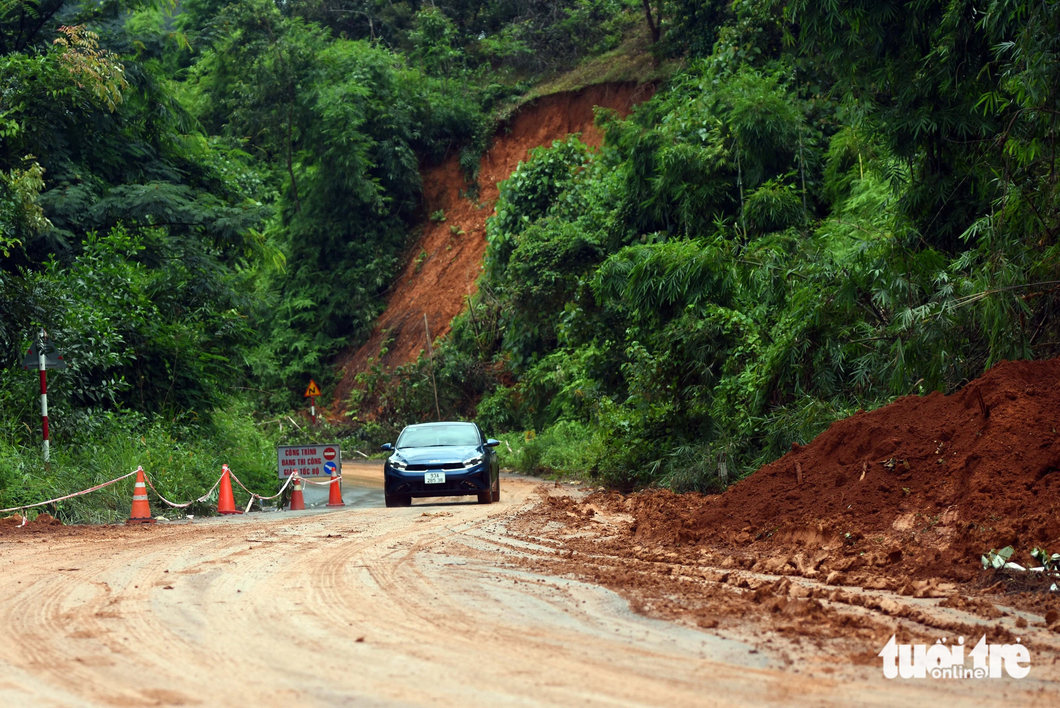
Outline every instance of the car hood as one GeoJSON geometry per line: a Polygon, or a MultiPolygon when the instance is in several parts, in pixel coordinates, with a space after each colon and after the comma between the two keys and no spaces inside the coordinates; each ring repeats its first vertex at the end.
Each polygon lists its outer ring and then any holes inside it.
{"type": "Polygon", "coordinates": [[[410,447],[396,449],[395,454],[410,464],[428,464],[434,462],[460,462],[483,453],[479,446],[445,446],[443,447],[410,447]]]}

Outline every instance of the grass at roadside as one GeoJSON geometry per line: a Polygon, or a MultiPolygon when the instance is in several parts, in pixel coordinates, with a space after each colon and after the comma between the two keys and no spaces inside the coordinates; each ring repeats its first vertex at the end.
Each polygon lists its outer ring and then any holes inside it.
{"type": "Polygon", "coordinates": [[[588,479],[599,456],[599,444],[588,425],[575,421],[562,421],[538,434],[533,431],[507,433],[496,437],[503,442],[498,448],[502,467],[508,467],[522,474],[541,476],[552,479],[588,479]]]}
{"type": "Polygon", "coordinates": [[[648,45],[647,36],[638,27],[636,31],[631,31],[620,45],[613,50],[586,59],[572,69],[536,85],[517,99],[500,107],[496,113],[496,118],[502,120],[517,112],[520,107],[538,98],[558,93],[578,91],[589,86],[608,83],[628,83],[643,84],[662,81],[669,77],[680,66],[679,62],[671,60],[657,65],[648,45]]]}
{"type": "MultiPolygon", "coordinates": [[[[227,464],[249,488],[265,495],[275,492],[275,438],[255,424],[248,409],[240,408],[214,412],[208,421],[149,421],[139,415],[110,413],[97,416],[91,429],[79,431],[55,442],[49,466],[45,467],[39,447],[0,440],[0,508],[30,504],[76,492],[106,482],[142,466],[160,493],[176,503],[186,502],[204,495],[219,477],[222,464],[227,464]]],[[[128,517],[134,481],[133,477],[102,490],[34,510],[29,515],[45,511],[68,523],[104,523],[121,521],[128,517]]],[[[184,515],[159,503],[156,496],[150,492],[153,513],[174,517],[184,515]]],[[[187,513],[208,514],[214,501],[190,506],[187,513]]],[[[249,496],[235,485],[234,491],[237,503],[245,504],[249,496]]]]}

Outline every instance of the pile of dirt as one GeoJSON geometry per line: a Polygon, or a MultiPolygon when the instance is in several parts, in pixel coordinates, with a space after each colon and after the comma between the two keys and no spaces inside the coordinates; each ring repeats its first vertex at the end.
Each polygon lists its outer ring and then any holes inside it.
{"type": "Polygon", "coordinates": [[[652,85],[622,84],[599,84],[575,91],[544,96],[524,106],[499,129],[481,163],[478,177],[479,193],[475,199],[467,197],[468,187],[459,165],[459,155],[453,154],[443,164],[423,170],[425,212],[429,215],[442,211],[445,221],[429,220],[423,227],[423,234],[408,252],[405,268],[393,285],[384,311],[365,346],[342,353],[337,362],[343,376],[333,395],[332,414],[340,413],[359,373],[367,371],[374,363],[392,369],[415,360],[427,344],[424,316],[432,340],[447,334],[453,319],[464,309],[467,297],[474,295],[486,248],[485,224],[498,196],[498,183],[508,178],[520,162],[526,160],[530,150],[578,132],[586,144],[599,148],[604,138],[594,124],[594,107],[611,108],[623,116],[655,93],[652,85]]]}
{"type": "Polygon", "coordinates": [[[35,532],[49,527],[58,526],[63,526],[63,522],[47,513],[41,513],[31,520],[24,520],[23,516],[15,514],[0,518],[0,535],[15,532],[35,532]]]}
{"type": "MultiPolygon", "coordinates": [[[[785,557],[758,543],[745,548],[708,540],[700,543],[632,539],[641,520],[622,511],[621,496],[589,495],[558,487],[539,490],[540,502],[508,522],[508,537],[521,539],[541,550],[510,561],[530,571],[577,578],[608,587],[626,598],[635,611],[653,617],[680,622],[743,642],[750,637],[782,663],[805,653],[799,647],[808,641],[814,648],[815,661],[878,665],[877,652],[895,634],[900,643],[933,643],[940,635],[986,637],[991,644],[1015,642],[1014,629],[1035,652],[1055,652],[1060,624],[1057,598],[1036,594],[1034,603],[1010,595],[1000,600],[981,588],[935,579],[905,581],[900,587],[886,577],[865,572],[860,588],[837,587],[848,583],[846,575],[832,571],[825,576],[810,567],[820,562],[820,549],[803,549],[787,555],[796,565],[784,571],[767,562],[785,557]],[[1011,609],[1023,605],[1028,614],[1020,615],[1011,609]]],[[[688,511],[686,507],[677,508],[678,515],[688,511]]],[[[676,498],[690,501],[692,495],[676,498]]]]}
{"type": "Polygon", "coordinates": [[[980,555],[1011,544],[1018,550],[1014,560],[1026,566],[1035,565],[1028,554],[1035,545],[1060,550],[1060,386],[1060,360],[1002,362],[953,395],[907,396],[886,407],[839,421],[805,447],[794,445],[792,451],[719,495],[675,494],[657,489],[627,496],[597,494],[589,501],[631,515],[627,543],[657,546],[707,546],[745,552],[744,562],[762,571],[865,583],[884,576],[880,586],[917,593],[916,578],[946,578],[967,582],[981,578],[980,555]]]}

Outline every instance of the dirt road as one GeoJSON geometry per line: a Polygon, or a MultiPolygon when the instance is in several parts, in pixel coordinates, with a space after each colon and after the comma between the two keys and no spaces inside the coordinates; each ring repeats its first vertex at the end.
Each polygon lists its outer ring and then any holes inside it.
{"type": "Polygon", "coordinates": [[[0,534],[0,622],[6,631],[0,649],[0,706],[127,706],[596,705],[911,705],[945,700],[959,704],[1057,705],[1055,655],[1036,654],[1035,672],[1028,679],[967,682],[886,681],[877,664],[861,666],[843,661],[822,665],[812,644],[788,644],[782,652],[750,623],[727,639],[683,621],[667,621],[631,611],[628,599],[586,579],[584,572],[559,572],[546,566],[575,553],[557,540],[557,533],[585,539],[587,532],[533,516],[544,485],[529,479],[505,478],[501,504],[439,503],[400,509],[373,508],[372,492],[361,495],[367,505],[324,514],[268,514],[144,527],[59,528],[32,535],[0,534]]]}

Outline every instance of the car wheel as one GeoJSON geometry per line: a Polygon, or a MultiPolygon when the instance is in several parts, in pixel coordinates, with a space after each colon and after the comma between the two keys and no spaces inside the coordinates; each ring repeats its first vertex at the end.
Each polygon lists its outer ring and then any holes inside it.
{"type": "Polygon", "coordinates": [[[386,507],[406,507],[411,506],[411,495],[385,495],[385,503],[386,507]]]}
{"type": "Polygon", "coordinates": [[[492,502],[500,502],[500,483],[499,476],[492,491],[492,502]]]}
{"type": "Polygon", "coordinates": [[[477,498],[479,504],[487,504],[492,503],[493,499],[493,495],[492,490],[488,490],[482,493],[478,493],[477,498]]]}

